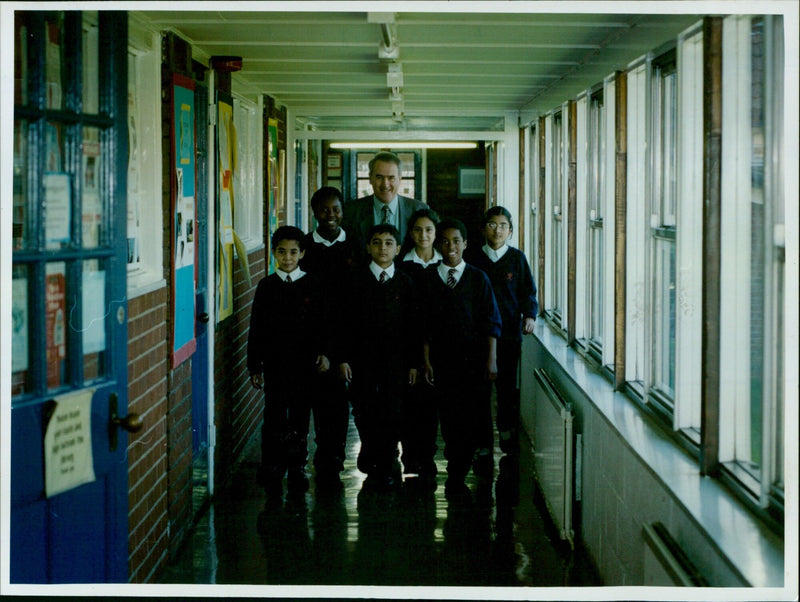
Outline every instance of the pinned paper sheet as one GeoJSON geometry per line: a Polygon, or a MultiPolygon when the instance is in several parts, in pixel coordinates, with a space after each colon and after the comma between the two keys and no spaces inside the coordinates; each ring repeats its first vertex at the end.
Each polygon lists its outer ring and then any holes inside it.
{"type": "Polygon", "coordinates": [[[87,483],[95,481],[93,462],[91,428],[91,403],[95,389],[86,389],[64,395],[55,398],[55,408],[47,426],[44,441],[45,471],[45,486],[46,496],[50,497],[87,483]]]}

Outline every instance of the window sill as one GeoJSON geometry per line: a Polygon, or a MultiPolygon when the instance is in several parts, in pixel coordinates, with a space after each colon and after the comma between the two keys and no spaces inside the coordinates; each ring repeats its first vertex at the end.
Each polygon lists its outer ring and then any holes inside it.
{"type": "Polygon", "coordinates": [[[743,580],[755,587],[776,587],[784,584],[784,539],[773,532],[717,480],[700,475],[698,464],[666,433],[645,417],[640,407],[624,393],[615,392],[610,382],[595,368],[589,365],[581,355],[567,346],[565,340],[543,321],[537,321],[534,332],[535,337],[563,372],[615,430],[631,449],[657,476],[678,503],[717,547],[733,569],[742,576],[743,580]]]}

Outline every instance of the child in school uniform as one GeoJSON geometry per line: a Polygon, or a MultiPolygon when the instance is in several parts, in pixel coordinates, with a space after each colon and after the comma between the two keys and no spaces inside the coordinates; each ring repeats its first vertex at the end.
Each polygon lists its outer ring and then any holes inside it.
{"type": "MultiPolygon", "coordinates": [[[[340,226],[343,216],[343,202],[341,192],[335,187],[326,186],[317,190],[309,200],[317,225],[315,230],[305,235],[303,241],[305,252],[299,267],[317,278],[320,288],[320,297],[325,300],[325,321],[334,323],[340,310],[343,285],[348,281],[350,274],[362,262],[363,246],[340,226]]],[[[316,449],[313,461],[317,487],[341,487],[340,474],[344,466],[347,431],[349,423],[350,405],[346,387],[332,369],[314,380],[316,389],[312,406],[314,420],[316,449]]]]}
{"type": "Polygon", "coordinates": [[[421,355],[421,342],[417,334],[416,299],[411,278],[395,268],[394,260],[399,250],[399,232],[391,224],[379,224],[369,229],[367,249],[372,262],[354,273],[341,322],[345,330],[336,339],[333,359],[341,378],[349,384],[355,422],[362,443],[356,466],[367,474],[364,488],[383,492],[391,489],[401,479],[398,455],[402,401],[408,386],[414,384],[421,355]]]}
{"type": "Polygon", "coordinates": [[[271,246],[276,262],[276,272],[264,278],[258,283],[252,307],[247,348],[247,365],[252,385],[266,392],[262,430],[262,462],[258,472],[258,481],[265,489],[268,507],[283,503],[283,478],[286,473],[289,494],[304,494],[309,485],[305,467],[307,460],[307,440],[312,390],[309,386],[315,375],[327,371],[330,365],[324,349],[325,341],[320,331],[320,305],[317,286],[313,277],[300,270],[298,263],[303,255],[303,232],[296,227],[282,226],[273,233],[271,246]]]}
{"type": "MultiPolygon", "coordinates": [[[[500,311],[503,326],[497,345],[498,377],[495,384],[497,396],[496,424],[501,451],[513,457],[518,453],[518,441],[520,418],[520,394],[517,384],[518,367],[521,351],[521,336],[532,333],[538,309],[536,289],[527,258],[523,252],[508,245],[508,240],[514,230],[510,212],[503,207],[495,206],[486,211],[482,231],[486,242],[481,249],[469,256],[471,263],[485,272],[490,279],[500,311]]],[[[481,443],[482,448],[492,448],[493,436],[481,443]]]]}
{"type": "Polygon", "coordinates": [[[444,259],[435,271],[424,274],[422,296],[428,304],[424,317],[424,343],[425,380],[436,388],[442,434],[444,439],[448,478],[445,484],[445,495],[449,500],[471,495],[464,481],[470,468],[479,440],[481,420],[490,404],[489,383],[497,377],[496,341],[501,332],[501,319],[488,276],[462,259],[467,245],[467,231],[463,223],[457,220],[444,220],[437,226],[438,247],[444,259]]]}
{"type": "MultiPolygon", "coordinates": [[[[438,471],[434,459],[437,449],[437,438],[439,422],[433,388],[422,378],[418,378],[416,383],[408,392],[404,401],[401,436],[402,462],[407,484],[415,483],[424,491],[434,491],[436,487],[436,475],[438,471]],[[415,481],[413,475],[418,476],[415,481]]],[[[413,213],[408,222],[407,239],[399,256],[401,260],[397,265],[398,269],[408,274],[418,287],[420,279],[426,271],[434,271],[443,258],[435,247],[436,229],[440,217],[431,208],[424,208],[413,213]]],[[[420,298],[420,311],[425,312],[426,301],[420,298]]]]}

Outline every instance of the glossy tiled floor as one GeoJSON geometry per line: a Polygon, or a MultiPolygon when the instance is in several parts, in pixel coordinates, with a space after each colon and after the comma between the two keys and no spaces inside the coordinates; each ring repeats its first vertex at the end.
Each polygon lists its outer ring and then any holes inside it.
{"type": "Polygon", "coordinates": [[[495,455],[495,480],[491,485],[470,475],[466,481],[472,491],[472,501],[451,503],[444,497],[445,461],[440,450],[436,458],[440,473],[436,493],[424,494],[413,490],[408,481],[396,491],[387,494],[360,490],[364,475],[354,467],[360,440],[351,420],[343,491],[332,493],[316,492],[312,476],[311,488],[302,501],[285,502],[282,508],[264,511],[264,493],[254,481],[260,458],[259,440],[253,440],[229,484],[219,490],[200,516],[191,536],[177,558],[162,574],[161,583],[232,584],[435,586],[591,586],[600,584],[580,547],[572,551],[560,541],[550,522],[542,518],[530,475],[531,453],[521,455],[519,471],[510,469],[497,449],[495,455]]]}

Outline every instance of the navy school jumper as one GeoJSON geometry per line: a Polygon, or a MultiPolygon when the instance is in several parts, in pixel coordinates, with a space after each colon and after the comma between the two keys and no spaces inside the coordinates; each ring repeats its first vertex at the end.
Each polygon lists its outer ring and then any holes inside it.
{"type": "MultiPolygon", "coordinates": [[[[470,255],[473,264],[486,273],[491,282],[503,321],[502,333],[498,343],[498,377],[496,382],[497,394],[497,429],[501,433],[500,444],[504,451],[515,450],[519,425],[520,400],[517,385],[518,365],[521,351],[522,323],[523,318],[535,318],[538,312],[536,288],[526,256],[518,249],[510,247],[498,261],[493,262],[481,248],[470,255]]],[[[481,446],[491,448],[493,437],[490,427],[481,446]]]]}
{"type": "Polygon", "coordinates": [[[452,289],[443,282],[437,270],[424,271],[421,297],[425,300],[424,335],[430,346],[430,360],[432,365],[449,476],[462,481],[470,466],[487,409],[491,415],[486,363],[488,356],[488,337],[500,337],[502,325],[501,318],[489,279],[481,270],[467,264],[457,285],[452,289]]]}
{"type": "Polygon", "coordinates": [[[326,353],[327,341],[321,326],[323,322],[318,282],[313,275],[307,274],[294,282],[286,283],[275,273],[262,279],[258,284],[252,306],[247,348],[247,367],[250,374],[264,373],[265,406],[262,433],[262,467],[258,477],[261,482],[282,478],[286,469],[299,470],[305,466],[307,455],[306,443],[311,398],[313,391],[310,386],[316,375],[315,361],[318,355],[326,353]]]}
{"type": "Polygon", "coordinates": [[[333,364],[348,363],[352,368],[351,397],[354,417],[362,442],[358,465],[361,472],[388,475],[397,453],[403,397],[407,389],[409,369],[420,366],[422,349],[417,312],[417,298],[413,282],[409,276],[396,269],[392,278],[381,285],[367,266],[352,274],[340,322],[342,328],[334,343],[333,364]]]}

